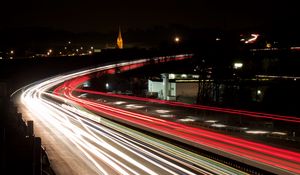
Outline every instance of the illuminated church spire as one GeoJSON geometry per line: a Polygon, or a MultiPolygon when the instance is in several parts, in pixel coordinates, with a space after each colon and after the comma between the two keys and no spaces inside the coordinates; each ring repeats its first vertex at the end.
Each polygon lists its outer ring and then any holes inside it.
{"type": "Polygon", "coordinates": [[[119,31],[117,41],[117,48],[119,49],[123,49],[123,41],[121,33],[121,29],[119,26],[119,31]]]}

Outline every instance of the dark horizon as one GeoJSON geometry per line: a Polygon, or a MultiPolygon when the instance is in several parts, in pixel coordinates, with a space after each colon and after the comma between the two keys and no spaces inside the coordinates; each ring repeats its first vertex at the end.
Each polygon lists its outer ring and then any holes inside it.
{"type": "Polygon", "coordinates": [[[62,2],[46,0],[41,2],[36,0],[20,1],[12,0],[8,2],[2,2],[1,6],[4,7],[0,13],[2,24],[0,28],[31,27],[43,27],[60,29],[77,33],[86,32],[107,32],[115,30],[120,25],[126,30],[131,28],[144,29],[150,28],[153,26],[167,26],[173,24],[178,24],[188,26],[192,28],[214,28],[224,30],[236,30],[248,28],[256,28],[260,26],[278,26],[283,25],[289,28],[297,26],[296,21],[300,16],[297,11],[295,2],[283,2],[261,1],[255,0],[241,3],[237,1],[225,2],[209,2],[205,1],[201,2],[193,0],[182,2],[177,0],[175,1],[168,0],[161,2],[156,1],[150,2],[143,2],[135,0],[125,1],[116,1],[112,2],[108,1],[103,2],[95,0],[90,0],[82,2],[66,0],[62,2]]]}

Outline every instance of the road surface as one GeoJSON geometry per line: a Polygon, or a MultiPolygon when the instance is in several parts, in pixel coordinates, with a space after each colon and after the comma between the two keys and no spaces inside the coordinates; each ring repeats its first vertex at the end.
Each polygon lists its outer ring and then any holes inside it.
{"type": "MultiPolygon", "coordinates": [[[[95,68],[53,77],[30,85],[22,89],[20,96],[20,109],[26,118],[34,121],[35,125],[35,132],[37,136],[41,137],[49,155],[54,171],[58,174],[246,174],[240,171],[196,154],[188,150],[183,149],[153,137],[116,123],[92,112],[82,107],[83,105],[65,97],[58,96],[52,93],[51,90],[66,81],[72,79],[95,72],[110,70],[117,66],[123,66],[126,70],[128,65],[143,64],[147,60],[139,60],[139,61],[108,65],[95,68]]],[[[178,57],[173,58],[178,59],[178,57]]]]}

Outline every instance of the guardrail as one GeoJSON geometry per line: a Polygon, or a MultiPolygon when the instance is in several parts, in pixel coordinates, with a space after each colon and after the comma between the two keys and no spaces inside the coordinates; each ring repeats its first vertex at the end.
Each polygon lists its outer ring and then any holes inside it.
{"type": "Polygon", "coordinates": [[[40,175],[45,172],[43,169],[46,169],[47,174],[55,174],[51,171],[49,171],[50,164],[45,163],[45,161],[49,161],[46,153],[44,149],[41,144],[41,138],[35,136],[34,131],[34,121],[25,121],[23,118],[21,113],[18,113],[17,107],[10,101],[8,97],[0,97],[0,134],[0,139],[1,165],[0,174],[25,174],[40,175]]]}

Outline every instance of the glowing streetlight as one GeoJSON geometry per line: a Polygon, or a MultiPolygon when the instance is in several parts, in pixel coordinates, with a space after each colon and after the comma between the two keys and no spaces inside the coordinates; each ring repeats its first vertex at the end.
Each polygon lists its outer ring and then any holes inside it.
{"type": "Polygon", "coordinates": [[[169,74],[169,79],[175,79],[176,75],[174,74],[169,74]]]}
{"type": "Polygon", "coordinates": [[[260,95],[262,94],[262,91],[261,90],[257,90],[257,94],[260,95]]]}
{"type": "Polygon", "coordinates": [[[180,42],[180,38],[179,37],[175,37],[174,39],[175,43],[179,43],[180,42]]]}
{"type": "Polygon", "coordinates": [[[181,77],[182,78],[187,78],[187,75],[186,74],[182,74],[181,77]]]}
{"type": "Polygon", "coordinates": [[[12,50],[11,49],[10,54],[14,54],[14,51],[12,50]]]}
{"type": "Polygon", "coordinates": [[[243,63],[234,63],[234,69],[239,69],[243,67],[243,63]]]}

